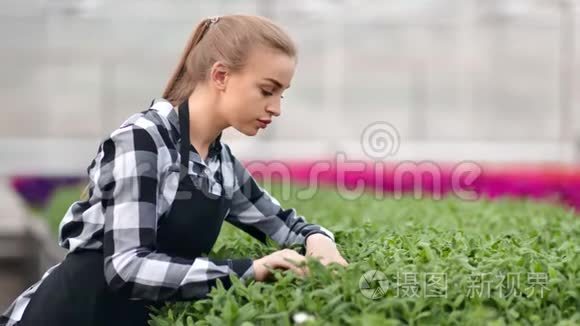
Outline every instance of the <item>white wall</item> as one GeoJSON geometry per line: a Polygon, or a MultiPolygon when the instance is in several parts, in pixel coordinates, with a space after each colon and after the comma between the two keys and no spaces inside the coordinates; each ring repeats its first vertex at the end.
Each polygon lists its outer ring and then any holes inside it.
{"type": "MultiPolygon", "coordinates": [[[[319,153],[318,144],[324,148],[351,148],[357,144],[365,127],[376,121],[387,121],[395,127],[400,137],[402,151],[418,152],[415,148],[439,148],[437,158],[454,159],[469,152],[472,157],[490,157],[485,148],[491,148],[494,160],[574,160],[575,143],[580,135],[580,22],[580,3],[572,14],[549,1],[494,1],[458,0],[411,2],[343,1],[340,6],[333,1],[195,1],[175,0],[105,1],[5,0],[0,3],[0,57],[0,97],[4,114],[0,126],[1,163],[8,170],[7,155],[11,154],[10,162],[23,161],[18,155],[32,148],[15,146],[14,139],[36,143],[64,144],[60,140],[94,144],[134,112],[144,109],[161,91],[194,25],[203,17],[227,13],[241,12],[268,15],[288,29],[300,46],[299,65],[292,88],[286,95],[282,116],[255,139],[247,139],[235,131],[227,131],[225,139],[244,149],[241,155],[250,158],[277,151],[277,144],[297,143],[283,155],[308,158],[311,150],[319,153]],[[576,19],[574,26],[566,17],[576,19]]],[[[85,154],[77,161],[86,161],[85,154]]],[[[86,151],[94,154],[96,147],[86,151]]]]}

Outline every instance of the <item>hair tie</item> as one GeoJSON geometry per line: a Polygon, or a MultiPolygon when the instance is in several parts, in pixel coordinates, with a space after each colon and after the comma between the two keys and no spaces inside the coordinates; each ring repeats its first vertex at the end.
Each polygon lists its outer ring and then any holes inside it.
{"type": "Polygon", "coordinates": [[[221,16],[213,16],[215,17],[211,17],[209,18],[210,24],[210,25],[213,24],[217,23],[220,17],[221,16]]]}

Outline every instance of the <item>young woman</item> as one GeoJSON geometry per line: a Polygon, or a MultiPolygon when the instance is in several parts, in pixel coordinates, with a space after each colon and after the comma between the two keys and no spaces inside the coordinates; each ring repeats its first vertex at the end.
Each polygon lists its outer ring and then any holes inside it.
{"type": "Polygon", "coordinates": [[[59,245],[70,250],[64,261],[49,269],[41,279],[18,297],[0,319],[0,325],[146,325],[149,305],[157,305],[174,300],[193,300],[205,297],[219,279],[229,288],[229,274],[235,274],[243,280],[265,281],[271,276],[268,268],[288,269],[303,276],[308,271],[293,264],[306,258],[294,250],[284,249],[260,258],[235,258],[220,260],[207,258],[225,220],[264,242],[267,236],[283,246],[301,244],[307,256],[317,257],[324,265],[331,263],[348,265],[336,248],[333,233],[321,226],[308,223],[292,209],[282,209],[277,200],[261,188],[221,139],[223,129],[232,126],[245,135],[253,136],[280,114],[282,92],[290,86],[296,63],[296,47],[283,30],[267,19],[258,16],[232,15],[203,20],[196,28],[162,97],[154,100],[149,109],[132,116],[102,142],[88,170],[89,180],[86,197],[72,204],[60,225],[59,245]]]}

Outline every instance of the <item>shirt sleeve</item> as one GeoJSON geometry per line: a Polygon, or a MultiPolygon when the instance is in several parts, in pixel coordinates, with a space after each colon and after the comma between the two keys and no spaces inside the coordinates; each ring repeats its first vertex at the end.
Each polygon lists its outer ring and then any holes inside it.
{"type": "Polygon", "coordinates": [[[132,125],[116,130],[109,138],[104,141],[96,161],[98,165],[94,178],[94,193],[100,197],[105,222],[103,240],[105,278],[110,288],[131,298],[155,301],[184,300],[206,297],[219,278],[226,288],[231,286],[229,275],[234,273],[243,281],[253,277],[252,260],[248,258],[220,260],[200,257],[193,260],[172,256],[156,251],[156,235],[158,216],[157,204],[158,182],[162,173],[158,167],[157,146],[151,134],[144,128],[132,125]]]}
{"type": "Polygon", "coordinates": [[[226,144],[227,150],[233,165],[235,185],[232,197],[232,207],[225,220],[241,229],[265,244],[267,236],[285,248],[296,244],[304,247],[308,236],[315,234],[323,234],[335,242],[334,233],[320,225],[308,223],[305,217],[298,215],[294,208],[283,209],[277,199],[260,186],[245,167],[231,152],[226,144]]]}

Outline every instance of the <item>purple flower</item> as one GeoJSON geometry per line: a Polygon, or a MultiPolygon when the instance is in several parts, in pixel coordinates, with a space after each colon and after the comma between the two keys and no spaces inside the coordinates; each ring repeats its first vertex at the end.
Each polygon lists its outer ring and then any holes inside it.
{"type": "Polygon", "coordinates": [[[13,176],[11,179],[11,184],[14,190],[19,193],[30,206],[35,207],[44,207],[48,202],[57,188],[64,186],[75,185],[79,185],[83,178],[74,176],[48,177],[38,176],[13,176]]]}

